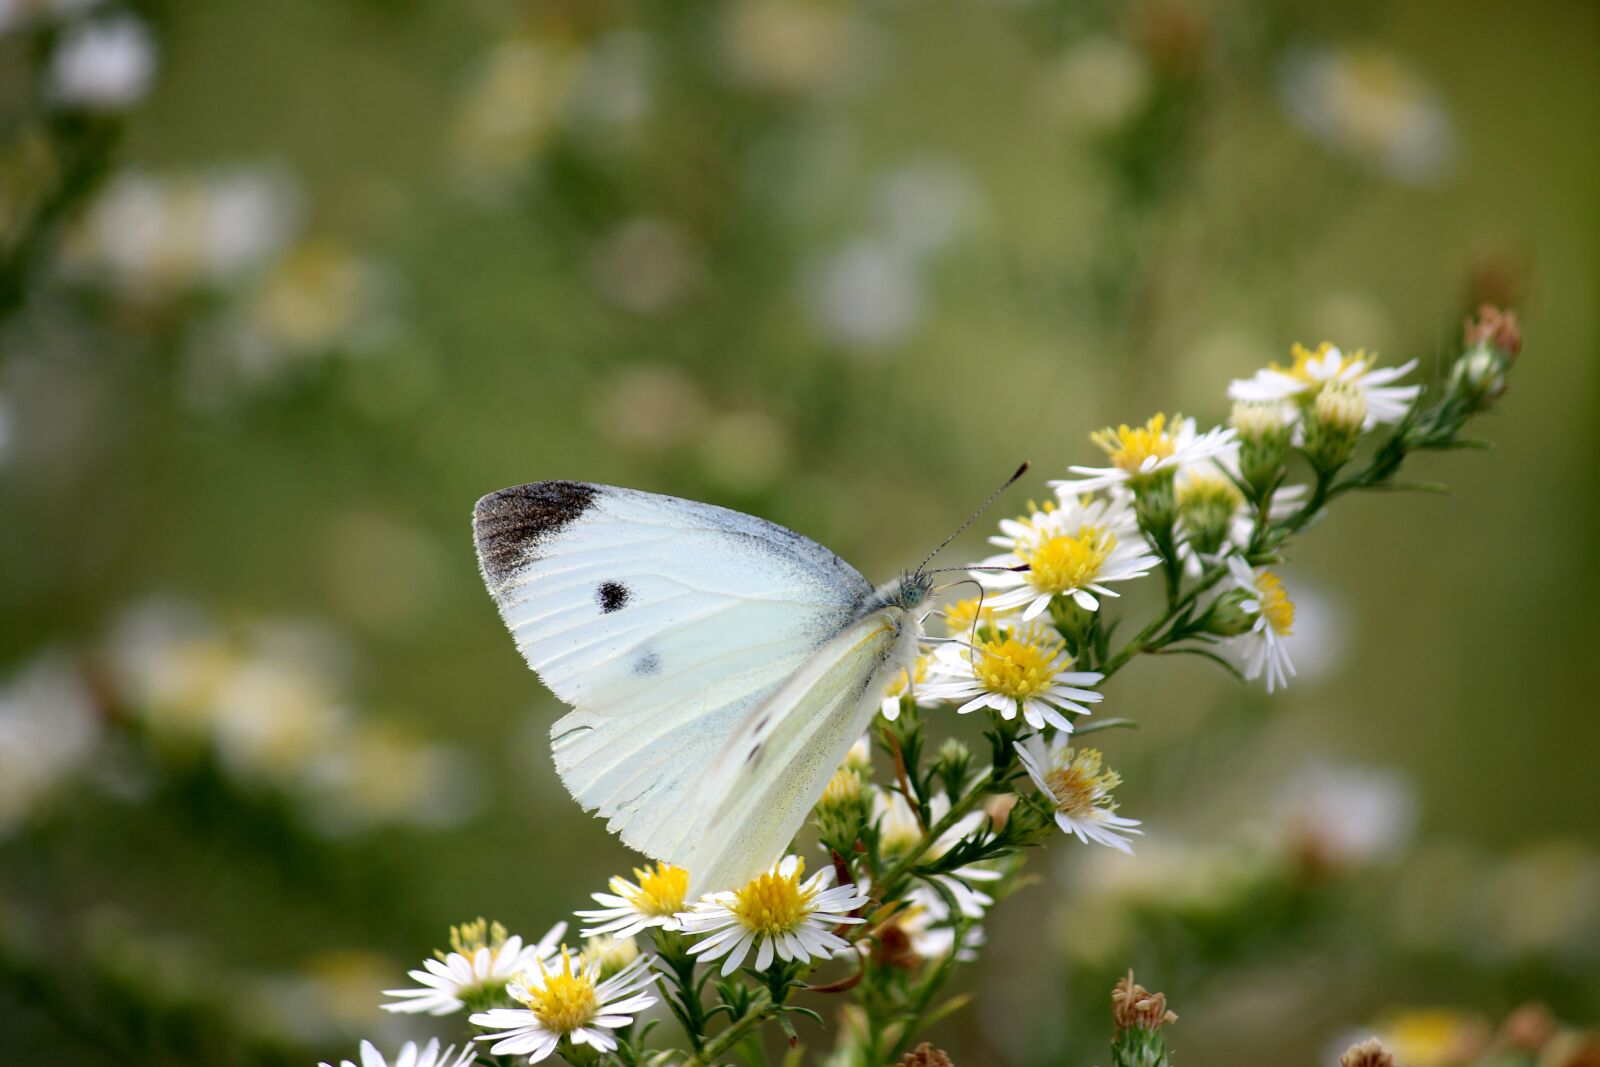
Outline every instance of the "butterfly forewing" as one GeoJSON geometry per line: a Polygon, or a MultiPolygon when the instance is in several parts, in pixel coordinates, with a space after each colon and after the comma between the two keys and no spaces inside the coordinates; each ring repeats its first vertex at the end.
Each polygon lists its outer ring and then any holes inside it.
{"type": "Polygon", "coordinates": [[[873,592],[869,583],[844,561],[813,541],[768,521],[710,505],[608,486],[542,481],[483,497],[475,511],[475,535],[485,580],[524,657],[553,691],[575,708],[551,729],[556,766],[565,784],[584,806],[598,811],[629,845],[655,857],[684,864],[694,835],[706,832],[705,820],[674,815],[742,724],[824,645],[860,617],[873,592]]]}

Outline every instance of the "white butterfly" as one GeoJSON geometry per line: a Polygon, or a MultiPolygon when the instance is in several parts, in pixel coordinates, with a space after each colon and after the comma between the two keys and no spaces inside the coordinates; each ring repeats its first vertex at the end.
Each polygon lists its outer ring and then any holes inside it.
{"type": "Polygon", "coordinates": [[[473,518],[479,559],[486,583],[525,658],[555,694],[575,709],[555,723],[551,735],[556,768],[571,794],[633,848],[690,871],[690,895],[738,886],[771,866],[798,832],[831,776],[880,706],[884,686],[915,658],[932,581],[922,568],[878,589],[826,547],[782,526],[721,507],[621,488],[551,480],[506,489],[480,499],[473,518]]]}

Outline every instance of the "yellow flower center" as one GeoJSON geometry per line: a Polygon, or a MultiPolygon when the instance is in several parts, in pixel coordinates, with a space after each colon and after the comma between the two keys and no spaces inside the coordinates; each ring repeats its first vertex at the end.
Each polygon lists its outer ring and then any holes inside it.
{"type": "Polygon", "coordinates": [[[1036,623],[1022,629],[1010,631],[991,640],[978,642],[970,656],[976,680],[988,691],[1017,699],[1028,699],[1047,689],[1061,671],[1071,665],[1071,658],[1062,658],[1064,643],[1057,634],[1036,623]]]}
{"type": "Polygon", "coordinates": [[[664,862],[633,871],[638,885],[631,885],[621,878],[613,878],[610,884],[614,893],[624,898],[640,914],[652,916],[672,916],[684,910],[688,888],[688,871],[664,862]]]}
{"type": "Polygon", "coordinates": [[[491,923],[480,917],[474,921],[450,927],[450,942],[451,950],[464,956],[470,958],[481,948],[487,947],[497,951],[507,940],[508,932],[504,926],[497,922],[491,923]]]}
{"type": "Polygon", "coordinates": [[[1442,1067],[1446,1064],[1458,1062],[1463,1046],[1472,1035],[1472,1025],[1469,1019],[1448,1010],[1435,1009],[1409,1011],[1391,1017],[1380,1029],[1383,1041],[1399,1062],[1418,1067],[1442,1067]]]}
{"type": "Polygon", "coordinates": [[[811,912],[811,903],[814,893],[803,890],[800,883],[805,864],[796,862],[790,875],[772,871],[759,875],[736,893],[730,909],[742,926],[753,933],[773,935],[796,931],[811,912]]]}
{"type": "Polygon", "coordinates": [[[1074,818],[1084,818],[1092,814],[1097,805],[1096,801],[1102,799],[1121,782],[1120,776],[1109,769],[1102,769],[1102,754],[1096,749],[1078,750],[1067,748],[1057,754],[1045,778],[1055,801],[1058,810],[1074,818]]]}
{"type": "MultiPolygon", "coordinates": [[[[1272,368],[1289,374],[1308,386],[1320,385],[1320,379],[1313,377],[1308,366],[1314,361],[1320,364],[1334,347],[1330,342],[1324,341],[1313,351],[1298,343],[1293,345],[1291,351],[1294,361],[1291,367],[1286,368],[1276,363],[1271,364],[1272,368]]],[[[1364,349],[1350,354],[1341,354],[1340,361],[1335,373],[1340,374],[1354,366],[1363,366],[1369,361],[1364,349]]]]}
{"type": "Polygon", "coordinates": [[[566,1034],[588,1023],[594,1016],[598,1007],[595,985],[588,972],[581,967],[574,973],[572,957],[564,944],[561,950],[561,969],[553,974],[540,961],[539,966],[544,981],[542,986],[535,986],[532,982],[513,980],[513,985],[523,994],[519,998],[547,1029],[555,1033],[566,1034]]]}
{"type": "Polygon", "coordinates": [[[1153,457],[1158,461],[1168,459],[1175,453],[1175,442],[1166,429],[1168,420],[1165,414],[1156,414],[1141,427],[1133,427],[1123,424],[1114,429],[1109,427],[1091,434],[1091,441],[1106,452],[1114,466],[1130,474],[1140,473],[1146,460],[1153,457]]]}
{"type": "Polygon", "coordinates": [[[1041,592],[1062,593],[1084,587],[1093,581],[1118,543],[1116,536],[1101,526],[1085,524],[1074,534],[1060,534],[1043,538],[1033,546],[1018,546],[1018,556],[1031,567],[1027,574],[1028,582],[1041,592]]]}
{"type": "Polygon", "coordinates": [[[980,597],[975,596],[960,600],[946,608],[944,612],[946,633],[950,636],[966,637],[973,631],[975,622],[977,627],[989,626],[993,624],[995,616],[994,610],[986,606],[980,609],[980,597]]]}
{"type": "Polygon", "coordinates": [[[1292,635],[1295,612],[1295,605],[1284,589],[1281,579],[1271,572],[1263,571],[1255,578],[1261,605],[1261,613],[1275,633],[1281,636],[1292,635]]]}

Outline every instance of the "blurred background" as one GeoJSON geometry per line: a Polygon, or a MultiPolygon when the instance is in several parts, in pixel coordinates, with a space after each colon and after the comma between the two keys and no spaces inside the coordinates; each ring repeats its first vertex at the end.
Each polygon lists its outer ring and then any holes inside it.
{"type": "MultiPolygon", "coordinates": [[[[649,4],[467,0],[0,0],[0,1059],[12,1064],[295,1064],[425,1032],[375,1006],[455,923],[483,913],[535,937],[635,860],[556,783],[544,737],[560,708],[516,656],[476,575],[468,515],[479,494],[552,476],[616,483],[750,510],[818,538],[879,581],[922,556],[1023,457],[1037,465],[1001,513],[1092,452],[1088,431],[1165,409],[1221,420],[1228,380],[1320,339],[1421,363],[1423,380],[1455,352],[1462,315],[1482,300],[1516,306],[1528,339],[1510,396],[1478,429],[1495,449],[1427,458],[1417,475],[1449,482],[1455,493],[1349,499],[1304,538],[1285,579],[1300,605],[1296,685],[1271,699],[1184,658],[1153,660],[1115,680],[1105,706],[1143,726],[1103,738],[1147,835],[1135,860],[1061,841],[1033,863],[1039,880],[998,913],[966,983],[977,999],[936,1034],[959,1064],[1087,1064],[1104,1055],[1109,985],[1131,964],[1183,1017],[1171,1037],[1188,1065],[1324,1063],[1351,1027],[1385,1027],[1407,1067],[1446,1067],[1459,1044],[1530,999],[1577,1023],[1600,1017],[1600,833],[1597,829],[1597,296],[1600,286],[1600,8],[1570,0],[1412,2],[737,0],[649,4]]],[[[951,562],[983,551],[982,525],[951,550],[951,562]]]]}

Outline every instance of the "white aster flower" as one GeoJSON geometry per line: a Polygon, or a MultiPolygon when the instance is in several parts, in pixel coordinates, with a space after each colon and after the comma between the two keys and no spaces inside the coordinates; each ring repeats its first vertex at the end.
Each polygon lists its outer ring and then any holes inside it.
{"type": "Polygon", "coordinates": [[[1097,684],[1104,676],[1097,672],[1071,672],[1073,658],[1065,651],[1065,643],[1055,630],[1038,621],[1002,629],[973,645],[945,644],[939,650],[940,676],[925,688],[932,698],[964,702],[957,710],[960,715],[989,707],[1009,721],[1020,715],[1035,729],[1042,730],[1048,724],[1069,733],[1074,726],[1065,713],[1090,714],[1087,704],[1100,701],[1103,695],[1081,687],[1097,684]]]}
{"type": "Polygon", "coordinates": [[[1242,655],[1246,679],[1253,680],[1265,674],[1268,692],[1284,686],[1295,671],[1288,652],[1287,640],[1293,633],[1295,607],[1277,575],[1267,570],[1253,570],[1245,560],[1236,555],[1230,555],[1227,562],[1234,585],[1248,595],[1239,607],[1254,620],[1250,630],[1229,640],[1242,655]]]}
{"type": "Polygon", "coordinates": [[[1273,364],[1256,372],[1252,378],[1232,381],[1228,395],[1235,400],[1266,402],[1292,400],[1305,407],[1312,405],[1325,385],[1336,381],[1357,390],[1365,401],[1364,429],[1369,430],[1378,425],[1398,422],[1409,409],[1420,391],[1419,385],[1399,386],[1391,384],[1415,369],[1417,360],[1395,367],[1378,367],[1374,358],[1361,349],[1348,356],[1330,343],[1323,342],[1314,352],[1297,343],[1292,350],[1294,361],[1289,367],[1273,364]]]}
{"type": "Polygon", "coordinates": [[[413,988],[385,990],[384,995],[397,999],[380,1007],[395,1013],[423,1013],[440,1016],[457,1012],[474,1000],[503,990],[513,977],[531,969],[553,956],[567,925],[560,921],[539,942],[526,946],[520,936],[507,936],[504,927],[481,920],[451,928],[451,952],[439,958],[424,960],[422,969],[409,971],[409,976],[421,985],[413,988]]]}
{"type": "MultiPolygon", "coordinates": [[[[954,952],[958,961],[971,962],[977,958],[977,949],[986,943],[985,932],[976,922],[969,922],[957,945],[958,920],[954,918],[945,899],[929,886],[917,886],[906,894],[906,906],[894,915],[894,921],[908,936],[912,950],[923,959],[940,959],[954,952]]],[[[974,915],[964,904],[960,913],[964,919],[975,920],[982,917],[981,911],[974,915]]]]}
{"type": "Polygon", "coordinates": [[[925,693],[924,684],[929,678],[932,659],[931,654],[919,654],[909,669],[902,668],[885,688],[881,711],[884,718],[894,722],[901,712],[903,697],[909,696],[917,707],[930,707],[936,705],[939,701],[925,693]]]}
{"type": "Polygon", "coordinates": [[[1069,471],[1085,476],[1079,479],[1057,480],[1049,483],[1063,499],[1104,489],[1140,483],[1161,474],[1174,473],[1187,464],[1218,455],[1228,448],[1236,433],[1229,427],[1216,427],[1202,434],[1197,431],[1194,419],[1176,415],[1169,420],[1165,414],[1157,414],[1138,427],[1123,425],[1091,433],[1091,440],[1108,454],[1112,467],[1071,466],[1069,471]]]}
{"type": "Polygon", "coordinates": [[[1016,753],[1035,784],[1054,803],[1056,821],[1063,831],[1075,835],[1080,841],[1100,843],[1130,854],[1132,850],[1125,836],[1141,834],[1138,821],[1117,815],[1111,793],[1121,782],[1120,775],[1102,766],[1102,754],[1096,749],[1074,749],[1059,735],[1047,745],[1040,734],[1034,734],[1015,746],[1016,753]]]}
{"type": "Polygon", "coordinates": [[[689,950],[706,961],[725,958],[720,972],[726,976],[741,966],[753,947],[756,951],[755,969],[766,970],[775,957],[787,961],[826,960],[850,944],[831,930],[836,925],[866,921],[849,913],[867,903],[868,897],[855,884],[829,888],[834,872],[826,867],[802,882],[804,860],[791,855],[740,889],[713,894],[700,901],[680,921],[685,932],[707,935],[689,950]]]}
{"type": "Polygon", "coordinates": [[[1150,552],[1137,531],[1137,521],[1130,503],[1125,497],[1093,499],[1067,497],[1059,507],[1049,502],[1026,517],[1000,520],[1001,535],[990,538],[990,542],[1009,551],[982,561],[984,567],[1028,567],[1022,571],[973,571],[974,577],[987,588],[1001,591],[989,604],[999,612],[1021,607],[1023,620],[1031,620],[1044,611],[1055,597],[1069,597],[1082,609],[1093,612],[1099,608],[1099,596],[1119,596],[1107,584],[1144,576],[1161,560],[1150,552]]]}
{"type": "Polygon", "coordinates": [[[608,979],[601,980],[599,960],[575,968],[571,954],[562,947],[558,969],[552,970],[539,960],[536,968],[516,977],[506,990],[523,1008],[497,1008],[470,1016],[471,1024],[499,1032],[476,1039],[495,1042],[489,1050],[494,1055],[527,1055],[529,1064],[549,1058],[564,1038],[602,1053],[614,1051],[619,1043],[610,1031],[632,1024],[634,1016],[655,1004],[658,998],[644,991],[659,978],[646,957],[637,958],[608,979]]]}
{"type": "MultiPolygon", "coordinates": [[[[878,827],[880,848],[887,856],[906,852],[921,841],[922,827],[908,801],[898,792],[876,789],[873,798],[873,817],[878,827]]],[[[970,919],[980,919],[994,902],[993,898],[973,884],[997,881],[1003,877],[1003,873],[978,864],[969,864],[952,872],[933,876],[954,898],[963,916],[970,919]]],[[[930,862],[942,856],[959,842],[971,836],[981,828],[987,816],[980,811],[969,813],[943,833],[924,853],[924,860],[930,862]]],[[[933,796],[929,804],[930,823],[937,823],[949,812],[950,801],[943,793],[933,796]]]]}
{"type": "MultiPolygon", "coordinates": [[[[457,1055],[453,1045],[440,1048],[439,1041],[435,1038],[419,1049],[415,1042],[406,1042],[392,1062],[393,1067],[467,1067],[475,1060],[475,1050],[469,1045],[457,1055]]],[[[368,1041],[364,1039],[360,1045],[360,1067],[390,1067],[391,1062],[368,1041]]],[[[352,1060],[341,1060],[339,1067],[358,1067],[352,1060]]],[[[318,1067],[334,1067],[324,1060],[318,1067]]]]}
{"type": "Polygon", "coordinates": [[[676,916],[686,910],[689,875],[684,869],[662,862],[633,870],[637,882],[632,882],[618,875],[609,881],[610,893],[590,894],[602,908],[575,912],[578,918],[592,924],[581,929],[584,936],[610,935],[625,939],[653,927],[668,930],[678,929],[676,916]]]}

